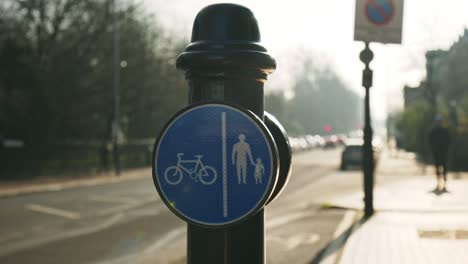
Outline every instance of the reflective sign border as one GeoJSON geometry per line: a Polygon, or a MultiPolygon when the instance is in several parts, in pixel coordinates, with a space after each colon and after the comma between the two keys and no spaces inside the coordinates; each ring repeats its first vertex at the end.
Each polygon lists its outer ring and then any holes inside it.
{"type": "Polygon", "coordinates": [[[229,103],[216,101],[206,101],[201,103],[190,104],[177,112],[169,119],[159,134],[153,146],[152,161],[152,176],[154,185],[161,199],[170,210],[177,216],[186,222],[198,226],[212,228],[223,228],[239,224],[243,222],[255,214],[266,205],[272,195],[277,183],[279,175],[279,156],[276,144],[271,133],[261,119],[251,111],[241,106],[229,103]],[[156,164],[157,152],[161,140],[170,126],[182,115],[187,112],[202,107],[211,106],[209,105],[215,106],[228,107],[241,112],[246,116],[251,119],[264,134],[272,154],[271,161],[272,159],[272,178],[263,198],[258,202],[256,207],[242,217],[226,223],[220,224],[208,224],[195,221],[187,217],[172,207],[160,187],[157,175],[156,164]]]}

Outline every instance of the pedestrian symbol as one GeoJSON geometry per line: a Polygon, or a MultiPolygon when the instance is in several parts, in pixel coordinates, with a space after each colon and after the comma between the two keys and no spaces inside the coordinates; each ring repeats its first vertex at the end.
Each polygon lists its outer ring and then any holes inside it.
{"type": "Polygon", "coordinates": [[[189,107],[176,114],[166,126],[155,144],[153,166],[153,176],[156,187],[164,202],[179,216],[187,221],[210,226],[221,226],[239,221],[253,214],[264,206],[272,192],[277,179],[278,154],[272,137],[262,121],[249,111],[222,104],[215,104],[211,103],[189,107]]]}
{"type": "Polygon", "coordinates": [[[262,178],[265,170],[263,165],[262,162],[261,158],[257,158],[257,163],[255,165],[255,183],[258,184],[262,184],[262,178]]]}
{"type": "Polygon", "coordinates": [[[240,133],[239,138],[239,142],[235,144],[234,144],[232,152],[232,162],[237,168],[237,173],[238,183],[241,184],[241,182],[246,185],[247,173],[247,157],[249,158],[250,164],[254,165],[250,148],[249,144],[245,142],[245,135],[240,133]],[[242,177],[242,182],[241,180],[242,177]]]}

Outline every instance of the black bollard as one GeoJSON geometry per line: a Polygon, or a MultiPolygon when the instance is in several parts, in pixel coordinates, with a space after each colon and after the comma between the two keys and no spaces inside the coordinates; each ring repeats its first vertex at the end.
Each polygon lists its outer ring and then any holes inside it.
{"type": "MultiPolygon", "coordinates": [[[[260,34],[257,22],[252,12],[243,6],[232,4],[215,4],[202,9],[198,14],[194,22],[191,42],[177,60],[177,68],[185,71],[189,87],[189,104],[213,101],[220,101],[241,106],[251,111],[264,121],[264,92],[263,87],[268,75],[273,72],[276,67],[276,62],[259,43],[260,39],[260,34]]],[[[260,209],[256,214],[238,224],[223,228],[210,228],[188,223],[187,248],[187,263],[193,264],[246,263],[258,264],[265,263],[265,242],[264,209],[260,209]]]]}

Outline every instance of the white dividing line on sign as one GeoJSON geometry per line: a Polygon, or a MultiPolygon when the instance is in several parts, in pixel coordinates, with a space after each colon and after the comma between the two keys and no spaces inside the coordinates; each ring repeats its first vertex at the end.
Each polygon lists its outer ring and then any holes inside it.
{"type": "Polygon", "coordinates": [[[68,211],[56,208],[54,208],[37,204],[26,204],[25,207],[26,208],[32,211],[48,214],[62,217],[75,220],[80,218],[80,214],[78,213],[68,211]]]}
{"type": "Polygon", "coordinates": [[[226,112],[222,112],[222,159],[223,159],[222,163],[223,169],[222,167],[223,179],[223,216],[226,217],[228,216],[228,212],[227,191],[227,162],[226,131],[226,112]]]}

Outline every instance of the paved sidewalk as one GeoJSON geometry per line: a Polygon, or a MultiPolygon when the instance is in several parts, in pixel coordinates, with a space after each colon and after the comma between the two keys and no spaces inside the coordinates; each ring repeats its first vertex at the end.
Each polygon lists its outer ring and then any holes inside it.
{"type": "Polygon", "coordinates": [[[445,213],[437,214],[414,213],[380,212],[368,220],[348,239],[341,258],[340,264],[383,264],[387,263],[410,264],[439,264],[443,263],[456,264],[468,264],[468,213],[456,214],[449,214],[445,213]]]}
{"type": "MultiPolygon", "coordinates": [[[[434,192],[435,180],[431,170],[422,171],[413,160],[407,157],[403,158],[393,158],[386,155],[383,167],[379,169],[378,178],[382,178],[382,183],[378,183],[374,191],[374,206],[376,210],[375,215],[368,219],[361,225],[355,228],[344,246],[339,263],[344,264],[375,264],[396,263],[400,264],[409,263],[439,264],[443,263],[458,264],[468,264],[468,180],[466,175],[462,175],[457,179],[449,178],[448,192],[434,192]],[[385,181],[393,174],[399,174],[396,181],[385,181]]],[[[350,208],[361,210],[363,206],[363,192],[358,192],[332,198],[329,203],[339,207],[350,208]]]]}
{"type": "MultiPolygon", "coordinates": [[[[374,190],[374,207],[378,210],[382,211],[431,212],[468,212],[468,180],[449,180],[448,192],[440,193],[434,191],[434,184],[435,180],[431,177],[417,176],[408,179],[386,184],[382,186],[376,186],[374,190]]],[[[357,209],[361,210],[363,207],[363,192],[358,192],[332,198],[329,203],[339,207],[357,209]]]]}

